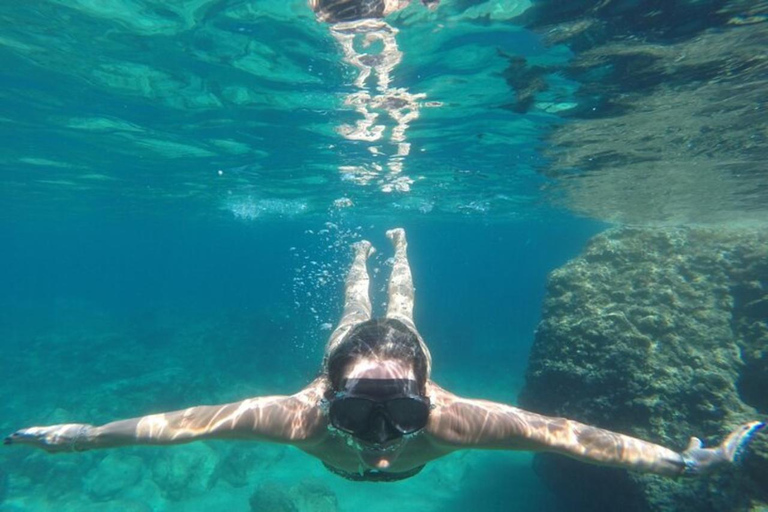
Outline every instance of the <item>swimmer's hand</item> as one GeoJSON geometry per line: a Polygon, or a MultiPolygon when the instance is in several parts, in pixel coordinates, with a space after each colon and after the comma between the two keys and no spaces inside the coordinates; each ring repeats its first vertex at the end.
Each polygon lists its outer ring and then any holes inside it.
{"type": "Polygon", "coordinates": [[[681,453],[685,467],[682,474],[688,476],[706,473],[725,465],[733,464],[756,432],[766,426],[764,422],[752,422],[743,425],[731,432],[717,448],[703,448],[702,440],[692,437],[686,450],[681,453]]]}
{"type": "Polygon", "coordinates": [[[22,444],[28,445],[42,449],[50,453],[84,451],[93,426],[84,424],[61,424],[42,427],[32,427],[16,431],[4,439],[4,445],[22,444]]]}

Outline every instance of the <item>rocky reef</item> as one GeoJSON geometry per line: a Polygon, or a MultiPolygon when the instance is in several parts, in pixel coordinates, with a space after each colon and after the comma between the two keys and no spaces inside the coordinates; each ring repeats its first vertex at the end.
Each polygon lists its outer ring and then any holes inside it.
{"type": "Polygon", "coordinates": [[[265,482],[255,489],[249,500],[252,512],[338,512],[338,501],[334,492],[321,483],[309,480],[305,480],[289,488],[273,482],[265,482]]]}
{"type": "MultiPolygon", "coordinates": [[[[563,416],[650,440],[680,450],[692,434],[703,438],[706,443],[718,443],[729,430],[745,420],[764,419],[768,416],[768,252],[768,231],[695,228],[638,229],[624,228],[609,230],[592,239],[582,255],[551,274],[541,322],[537,330],[520,405],[543,414],[563,416]]],[[[768,500],[768,435],[757,435],[739,467],[696,479],[670,479],[584,464],[554,455],[537,455],[535,465],[540,476],[575,510],[671,511],[712,512],[762,510],[768,500]]]]}
{"type": "Polygon", "coordinates": [[[101,502],[113,499],[138,483],[142,479],[143,460],[135,455],[128,455],[111,452],[102,459],[97,466],[87,473],[83,483],[83,489],[94,501],[101,502]]]}

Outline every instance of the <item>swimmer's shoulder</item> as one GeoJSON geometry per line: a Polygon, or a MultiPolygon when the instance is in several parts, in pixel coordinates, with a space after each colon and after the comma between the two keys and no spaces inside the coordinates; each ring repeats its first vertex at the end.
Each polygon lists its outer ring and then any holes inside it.
{"type": "Polygon", "coordinates": [[[330,382],[327,376],[323,374],[315,378],[315,379],[293,396],[299,399],[308,406],[319,406],[323,401],[327,399],[327,395],[328,391],[331,387],[330,382]]]}
{"type": "Polygon", "coordinates": [[[431,405],[433,410],[443,408],[455,402],[459,397],[443,388],[430,379],[427,381],[426,388],[426,396],[430,399],[431,405]]]}

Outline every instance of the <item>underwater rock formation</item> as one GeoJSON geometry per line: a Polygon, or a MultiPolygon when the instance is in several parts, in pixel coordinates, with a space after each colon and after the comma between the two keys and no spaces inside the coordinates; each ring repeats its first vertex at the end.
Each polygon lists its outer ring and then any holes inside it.
{"type": "Polygon", "coordinates": [[[285,490],[280,486],[274,483],[266,483],[258,487],[251,496],[249,501],[252,512],[297,512],[299,510],[287,490],[285,490]]]}
{"type": "Polygon", "coordinates": [[[267,449],[262,445],[240,445],[229,447],[223,451],[211,478],[209,486],[213,486],[221,479],[236,488],[243,487],[249,484],[251,475],[254,471],[263,474],[268,473],[271,467],[280,463],[285,454],[284,447],[272,446],[267,449]]]}
{"type": "Polygon", "coordinates": [[[84,491],[93,499],[97,501],[104,501],[113,499],[121,492],[130,488],[141,480],[143,469],[143,459],[134,455],[129,455],[110,453],[86,475],[83,484],[84,491]]]}
{"type": "Polygon", "coordinates": [[[219,462],[219,454],[214,450],[202,442],[185,446],[183,450],[167,450],[162,452],[154,462],[152,468],[152,478],[160,489],[164,497],[171,500],[180,500],[204,493],[211,487],[216,468],[219,462]]]}
{"type": "Polygon", "coordinates": [[[250,504],[252,512],[338,512],[338,500],[334,492],[322,483],[310,480],[305,480],[289,488],[282,487],[276,483],[270,482],[260,485],[250,497],[250,504]]]}
{"type": "Polygon", "coordinates": [[[258,461],[258,457],[257,452],[253,449],[237,447],[229,449],[221,458],[218,463],[213,476],[214,481],[221,479],[225,481],[230,485],[237,488],[246,486],[249,482],[249,478],[250,474],[256,466],[258,461]]]}
{"type": "Polygon", "coordinates": [[[334,492],[328,487],[320,482],[310,480],[306,480],[298,484],[292,488],[292,494],[295,495],[299,510],[310,512],[338,512],[338,499],[334,492]]]}
{"type": "MultiPolygon", "coordinates": [[[[582,255],[551,274],[541,320],[537,330],[520,402],[523,407],[545,414],[566,417],[647,439],[676,449],[683,449],[692,434],[703,438],[706,443],[718,443],[729,430],[745,420],[766,419],[768,378],[768,231],[722,230],[698,228],[642,229],[614,229],[593,238],[582,255]]],[[[626,512],[663,511],[719,512],[745,510],[768,503],[768,441],[763,433],[752,442],[741,467],[698,479],[669,479],[589,465],[552,455],[538,455],[534,464],[537,471],[567,503],[572,510],[622,510],[626,512]]]]}

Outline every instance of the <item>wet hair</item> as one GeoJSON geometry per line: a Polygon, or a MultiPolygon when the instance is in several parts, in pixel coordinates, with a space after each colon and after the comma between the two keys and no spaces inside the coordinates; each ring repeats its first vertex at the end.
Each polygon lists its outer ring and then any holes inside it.
{"type": "Polygon", "coordinates": [[[420,392],[425,393],[428,368],[428,358],[422,349],[418,336],[402,322],[394,319],[374,319],[355,325],[334,350],[326,359],[325,368],[333,390],[338,392],[345,368],[350,364],[362,358],[369,357],[404,361],[412,364],[420,392]]]}
{"type": "Polygon", "coordinates": [[[316,6],[315,10],[323,14],[328,22],[342,22],[373,18],[383,18],[385,7],[385,0],[318,0],[316,6]]]}

